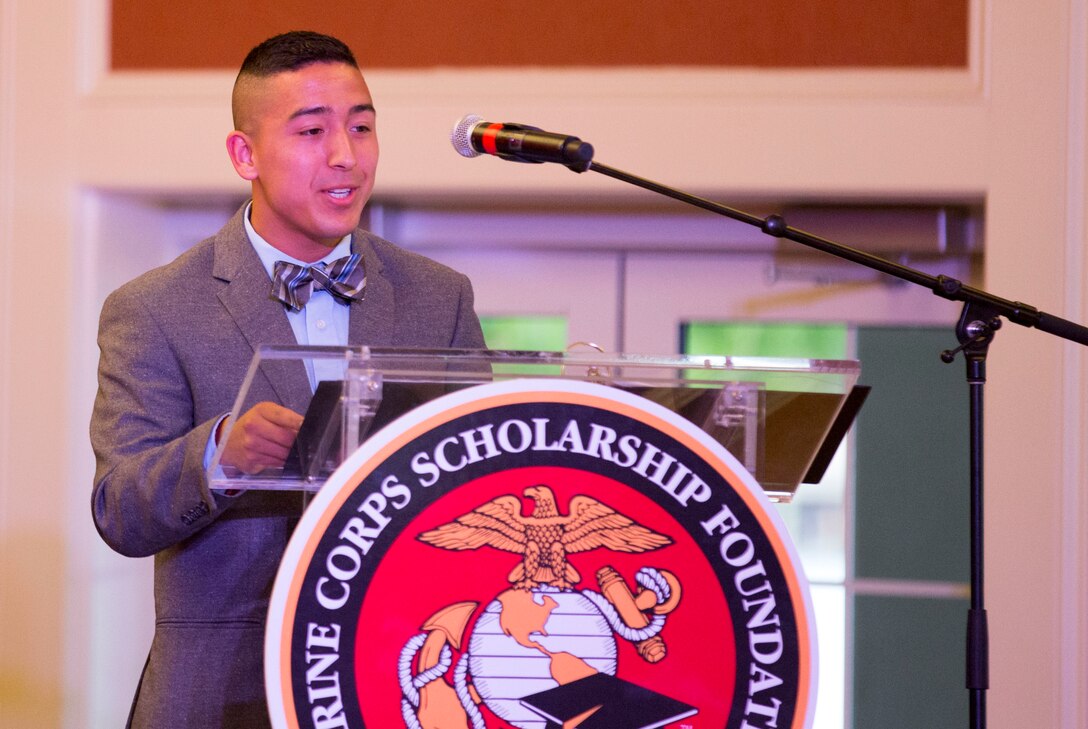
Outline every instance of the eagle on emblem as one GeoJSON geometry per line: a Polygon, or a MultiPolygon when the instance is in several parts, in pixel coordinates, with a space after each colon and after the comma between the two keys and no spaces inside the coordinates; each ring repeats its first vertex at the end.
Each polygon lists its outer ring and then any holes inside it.
{"type": "Polygon", "coordinates": [[[552,489],[544,484],[525,488],[523,495],[535,501],[530,516],[522,516],[522,500],[512,495],[501,496],[448,523],[419,535],[418,539],[428,544],[448,550],[468,550],[487,546],[523,555],[523,560],[507,576],[515,589],[531,590],[540,585],[552,586],[562,590],[572,589],[581,579],[579,572],[567,561],[567,555],[603,547],[619,552],[636,553],[657,549],[672,543],[670,538],[646,528],[595,499],[582,495],[571,497],[568,516],[559,513],[552,489]]]}

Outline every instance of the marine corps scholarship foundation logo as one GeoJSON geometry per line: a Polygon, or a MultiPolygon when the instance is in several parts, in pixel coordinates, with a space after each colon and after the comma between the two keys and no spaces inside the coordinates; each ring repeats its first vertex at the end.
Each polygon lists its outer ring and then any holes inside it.
{"type": "Polygon", "coordinates": [[[800,729],[810,725],[815,701],[815,641],[807,588],[784,528],[753,479],[727,452],[691,423],[642,398],[601,385],[562,381],[517,381],[469,388],[428,403],[378,432],[333,475],[311,504],[291,540],[275,584],[266,632],[265,678],[270,714],[276,728],[543,729],[570,727],[621,729],[667,726],[691,729],[800,729]]]}

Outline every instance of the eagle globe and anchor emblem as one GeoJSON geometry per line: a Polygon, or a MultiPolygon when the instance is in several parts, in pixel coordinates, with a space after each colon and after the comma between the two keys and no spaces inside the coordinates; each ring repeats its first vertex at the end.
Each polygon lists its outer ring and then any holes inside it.
{"type": "Polygon", "coordinates": [[[522,516],[522,501],[514,495],[502,495],[455,519],[416,537],[422,542],[440,549],[461,551],[491,548],[523,555],[507,578],[510,585],[487,604],[471,630],[467,629],[480,603],[468,600],[443,607],[421,626],[423,631],[407,640],[400,654],[398,669],[404,721],[412,729],[485,728],[481,705],[517,729],[563,726],[605,727],[632,726],[633,717],[608,714],[617,711],[640,712],[639,725],[657,726],[697,713],[697,708],[617,678],[618,659],[617,638],[631,642],[644,661],[657,664],[668,655],[662,634],[668,617],[680,604],[682,588],[677,576],[667,571],[644,566],[636,575],[639,591],[634,594],[617,571],[606,565],[596,572],[597,590],[581,587],[582,576],[566,556],[599,548],[627,553],[649,552],[673,543],[668,536],[654,532],[592,497],[577,494],[570,499],[567,516],[560,513],[551,487],[542,484],[526,488],[522,494],[534,502],[530,515],[522,516]]]}

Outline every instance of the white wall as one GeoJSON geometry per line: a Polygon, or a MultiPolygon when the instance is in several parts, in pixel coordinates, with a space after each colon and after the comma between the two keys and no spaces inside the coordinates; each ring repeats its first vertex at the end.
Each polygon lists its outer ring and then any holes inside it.
{"type": "MultiPolygon", "coordinates": [[[[386,200],[516,197],[547,203],[586,195],[627,196],[617,181],[554,167],[457,158],[445,140],[454,121],[467,112],[574,133],[595,144],[601,162],[722,200],[795,197],[986,199],[986,288],[1076,321],[1088,321],[1085,201],[1088,0],[977,0],[973,16],[973,58],[967,72],[492,71],[374,72],[367,75],[378,104],[383,157],[377,192],[386,200]]],[[[147,623],[119,635],[117,615],[142,614],[146,570],[109,555],[90,527],[88,501],[93,464],[85,438],[97,355],[92,334],[99,301],[111,282],[128,274],[116,256],[130,254],[142,264],[161,255],[157,200],[184,195],[237,195],[241,189],[224,155],[231,73],[105,75],[105,0],[0,0],[0,385],[0,726],[83,726],[127,700],[132,684],[128,675],[92,673],[104,654],[121,660],[144,649],[147,623]],[[104,603],[91,600],[104,584],[118,586],[104,603]],[[118,228],[141,218],[146,224],[125,235],[118,228]]],[[[1085,495],[1088,362],[1080,348],[1009,324],[991,350],[987,396],[987,599],[992,625],[990,727],[1088,727],[1083,686],[1088,685],[1088,501],[1085,495]]],[[[194,220],[194,232],[213,221],[194,220]]]]}
{"type": "Polygon", "coordinates": [[[65,560],[72,543],[67,523],[72,445],[80,437],[70,418],[70,358],[74,353],[72,312],[75,304],[72,235],[76,222],[73,208],[77,139],[73,132],[77,103],[70,70],[75,61],[73,21],[61,8],[37,8],[26,2],[0,2],[0,257],[0,468],[0,714],[3,726],[58,726],[66,694],[63,671],[67,662],[65,560]]]}

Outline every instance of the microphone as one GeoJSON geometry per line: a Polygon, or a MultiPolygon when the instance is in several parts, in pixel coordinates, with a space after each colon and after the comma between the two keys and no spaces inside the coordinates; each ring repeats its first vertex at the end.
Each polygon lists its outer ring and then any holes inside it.
{"type": "Polygon", "coordinates": [[[458,153],[466,157],[474,157],[483,154],[491,154],[510,161],[534,163],[553,162],[565,165],[576,172],[583,172],[589,168],[594,152],[592,145],[572,136],[546,132],[528,125],[485,122],[478,115],[468,114],[458,121],[451,132],[451,143],[458,153]]]}

